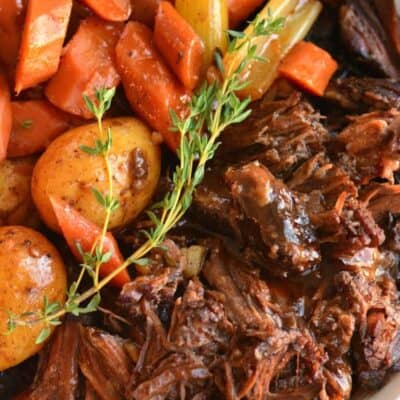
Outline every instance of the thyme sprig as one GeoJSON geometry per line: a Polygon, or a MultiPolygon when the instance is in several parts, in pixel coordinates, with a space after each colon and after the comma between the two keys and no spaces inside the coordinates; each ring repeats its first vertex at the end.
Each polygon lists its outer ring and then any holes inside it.
{"type": "MultiPolygon", "coordinates": [[[[213,158],[217,150],[219,136],[228,126],[244,121],[252,111],[248,109],[251,99],[240,99],[235,93],[247,86],[250,82],[243,82],[240,75],[244,68],[253,60],[260,60],[257,54],[257,46],[253,42],[253,38],[279,32],[283,25],[283,19],[270,19],[264,20],[255,19],[252,23],[252,34],[245,37],[241,32],[229,31],[228,52],[233,53],[246,49],[245,55],[238,66],[231,66],[225,71],[222,58],[219,52],[215,52],[215,62],[222,75],[222,81],[216,80],[212,83],[204,83],[195,95],[194,94],[188,107],[188,114],[181,119],[174,111],[170,111],[172,123],[171,130],[180,134],[180,145],[177,151],[179,162],[172,177],[174,188],[161,202],[153,205],[147,214],[154,227],[144,232],[147,240],[115,270],[99,281],[97,277],[99,265],[107,260],[111,255],[103,253],[103,245],[111,213],[119,206],[112,200],[112,177],[110,165],[107,161],[113,138],[109,129],[104,136],[101,120],[111,103],[114,92],[100,91],[96,92],[97,105],[86,99],[86,105],[95,116],[98,122],[100,137],[93,147],[81,146],[81,150],[89,154],[105,156],[109,179],[109,189],[106,195],[94,190],[97,201],[107,210],[102,236],[89,254],[81,253],[84,260],[81,274],[87,272],[94,277],[94,285],[82,294],[77,293],[81,277],[69,289],[67,303],[62,307],[58,307],[46,313],[47,326],[59,323],[61,317],[67,313],[76,315],[97,310],[100,299],[100,291],[116,276],[132,264],[141,267],[149,265],[148,253],[152,250],[161,246],[168,232],[178,223],[190,206],[196,189],[203,179],[207,162],[213,158]],[[85,307],[79,306],[89,299],[89,304],[85,307]]],[[[11,318],[9,324],[16,325],[16,320],[11,318]]],[[[43,318],[35,321],[42,322],[43,318]]]]}
{"type": "Polygon", "coordinates": [[[92,189],[93,194],[99,205],[105,209],[105,217],[101,233],[89,252],[85,252],[77,242],[76,247],[82,259],[81,268],[78,278],[71,285],[67,293],[67,298],[63,307],[59,302],[49,303],[47,296],[44,297],[42,310],[38,312],[28,312],[18,316],[8,311],[8,333],[12,332],[19,326],[27,326],[42,322],[44,326],[35,341],[38,345],[47,339],[51,332],[51,327],[61,323],[60,319],[66,312],[77,316],[95,311],[101,302],[100,292],[96,293],[84,307],[80,306],[81,302],[77,301],[79,297],[79,289],[85,273],[90,276],[93,282],[93,287],[97,287],[99,283],[99,273],[101,265],[107,263],[113,255],[109,252],[103,252],[105,238],[107,233],[111,216],[119,207],[119,202],[113,198],[113,177],[109,157],[112,146],[112,132],[110,128],[105,131],[103,127],[103,119],[105,114],[109,109],[115,93],[115,88],[108,89],[103,88],[95,90],[95,98],[94,102],[89,96],[83,96],[86,106],[96,119],[98,131],[98,137],[94,142],[94,146],[81,145],[80,150],[89,155],[102,157],[106,166],[108,187],[106,195],[94,187],[92,189]]]}

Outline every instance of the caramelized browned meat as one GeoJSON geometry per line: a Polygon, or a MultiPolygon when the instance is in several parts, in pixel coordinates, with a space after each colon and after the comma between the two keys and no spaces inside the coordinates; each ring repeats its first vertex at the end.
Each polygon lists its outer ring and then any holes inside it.
{"type": "Polygon", "coordinates": [[[355,184],[344,170],[336,165],[323,153],[320,153],[311,158],[295,171],[292,178],[287,183],[288,187],[292,190],[303,193],[308,195],[307,208],[310,214],[313,215],[329,210],[337,206],[343,193],[345,193],[349,196],[354,197],[358,197],[358,190],[355,184]]]}
{"type": "Polygon", "coordinates": [[[240,218],[240,212],[234,207],[234,203],[224,177],[225,168],[220,166],[209,168],[203,182],[196,191],[192,208],[192,214],[194,219],[207,228],[227,236],[240,238],[240,229],[237,222],[240,218]]]}
{"type": "Polygon", "coordinates": [[[386,31],[392,45],[399,55],[400,53],[400,21],[399,17],[400,11],[400,4],[395,0],[373,0],[373,4],[374,4],[380,18],[382,25],[386,31]]]}
{"type": "Polygon", "coordinates": [[[185,348],[201,352],[206,357],[215,358],[216,354],[223,350],[226,350],[234,329],[233,325],[227,318],[225,310],[218,293],[205,289],[198,280],[190,281],[183,295],[176,300],[168,333],[168,340],[178,348],[185,348]]]}
{"type": "Polygon", "coordinates": [[[400,108],[400,82],[395,79],[385,79],[362,77],[349,77],[332,81],[325,93],[325,98],[335,102],[348,111],[359,113],[378,110],[388,110],[392,108],[400,108]]]}
{"type": "Polygon", "coordinates": [[[338,158],[341,167],[351,176],[353,180],[362,184],[367,184],[371,180],[377,178],[385,179],[392,183],[394,182],[394,178],[393,174],[400,168],[400,114],[397,110],[393,109],[385,112],[374,112],[353,118],[349,126],[344,129],[338,136],[337,140],[345,146],[345,152],[341,153],[338,158]]]}
{"type": "Polygon", "coordinates": [[[177,399],[182,398],[179,394],[184,392],[184,398],[192,398],[189,385],[194,387],[194,394],[199,395],[203,388],[204,382],[208,380],[211,375],[208,369],[199,358],[191,354],[187,354],[183,353],[174,353],[162,360],[152,373],[150,377],[144,381],[139,383],[129,398],[136,400],[144,400],[163,399],[167,398],[172,399],[177,399]]]}
{"type": "Polygon", "coordinates": [[[140,276],[133,281],[125,285],[122,290],[119,297],[119,303],[122,309],[124,309],[132,318],[143,315],[142,305],[145,301],[150,306],[156,308],[162,305],[171,308],[176,290],[179,283],[182,278],[182,270],[175,268],[166,268],[162,269],[152,274],[140,276]]]}
{"type": "Polygon", "coordinates": [[[276,101],[261,100],[254,105],[251,116],[242,124],[232,126],[223,133],[220,152],[231,161],[239,161],[256,159],[266,166],[273,174],[286,177],[302,162],[324,149],[323,144],[328,138],[328,133],[319,121],[321,117],[308,102],[303,99],[300,93],[295,92],[288,99],[276,101]]]}
{"type": "Polygon", "coordinates": [[[82,373],[90,384],[91,390],[95,392],[98,397],[103,400],[121,400],[125,398],[125,391],[129,383],[132,366],[131,362],[124,349],[124,341],[120,338],[116,336],[94,328],[87,328],[81,327],[81,343],[79,357],[79,365],[82,373]]]}
{"type": "Polygon", "coordinates": [[[340,10],[340,28],[343,41],[349,50],[372,69],[389,78],[400,78],[400,73],[399,66],[395,59],[386,34],[376,14],[375,10],[368,0],[347,0],[340,10]]]}
{"type": "Polygon", "coordinates": [[[323,386],[323,378],[321,372],[321,366],[326,360],[324,352],[307,331],[298,328],[294,316],[286,313],[276,304],[271,303],[269,287],[251,270],[221,247],[217,246],[213,250],[209,261],[204,268],[204,274],[209,284],[221,293],[227,315],[237,330],[228,353],[228,359],[217,368],[217,385],[228,398],[244,398],[249,399],[268,398],[271,392],[271,398],[298,398],[295,396],[313,396],[321,391],[323,386]]]}
{"type": "Polygon", "coordinates": [[[362,275],[354,276],[342,273],[339,283],[342,288],[342,292],[358,321],[358,330],[355,336],[353,351],[357,366],[356,370],[358,379],[363,386],[376,387],[381,385],[386,375],[399,361],[399,340],[400,326],[398,294],[394,283],[390,277],[383,277],[377,282],[373,280],[366,280],[362,275]]]}
{"type": "Polygon", "coordinates": [[[363,194],[364,201],[368,204],[368,208],[371,212],[375,220],[376,220],[383,228],[389,214],[400,214],[400,185],[382,184],[373,184],[368,186],[363,194]]]}
{"type": "Polygon", "coordinates": [[[38,370],[32,387],[24,394],[18,396],[18,400],[75,400],[78,394],[78,358],[79,336],[79,323],[72,320],[67,320],[62,326],[58,328],[51,342],[42,354],[38,370]]]}
{"type": "Polygon", "coordinates": [[[223,248],[217,247],[213,249],[209,262],[204,266],[204,274],[209,284],[223,294],[223,302],[228,318],[242,331],[256,335],[267,336],[271,335],[279,324],[279,321],[274,320],[276,316],[270,313],[270,296],[269,289],[265,282],[259,279],[255,272],[248,269],[240,262],[229,256],[223,248]]]}
{"type": "Polygon", "coordinates": [[[290,191],[282,182],[277,179],[263,166],[256,161],[238,168],[232,168],[227,171],[226,178],[231,190],[232,196],[246,219],[254,226],[255,231],[248,239],[250,245],[256,245],[262,257],[271,261],[275,264],[274,269],[277,274],[287,274],[287,271],[298,272],[304,272],[312,268],[320,262],[320,256],[318,246],[309,218],[305,210],[305,206],[298,196],[290,191]]]}

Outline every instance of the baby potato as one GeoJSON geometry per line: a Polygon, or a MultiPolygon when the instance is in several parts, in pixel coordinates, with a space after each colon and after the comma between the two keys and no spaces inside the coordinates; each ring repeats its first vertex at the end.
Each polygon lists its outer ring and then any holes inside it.
{"type": "MultiPolygon", "coordinates": [[[[99,203],[93,193],[93,188],[104,194],[108,194],[108,180],[106,164],[103,156],[90,154],[82,150],[82,146],[94,147],[99,135],[97,124],[91,124],[76,128],[60,136],[52,142],[37,163],[33,172],[32,185],[32,194],[34,202],[44,222],[52,229],[59,232],[57,221],[50,202],[50,196],[56,196],[67,202],[85,217],[101,227],[105,218],[105,209],[99,203]]],[[[160,173],[160,149],[152,140],[150,131],[140,120],[133,118],[115,118],[103,122],[103,129],[111,128],[112,134],[112,146],[109,157],[113,179],[113,198],[118,200],[120,205],[118,209],[112,213],[109,225],[110,229],[119,228],[131,222],[148,204],[156,188],[160,173]]]]}
{"type": "Polygon", "coordinates": [[[35,344],[37,338],[44,325],[39,323],[28,326],[17,326],[15,330],[8,335],[4,335],[7,331],[8,312],[18,315],[29,312],[39,312],[43,309],[44,296],[47,296],[49,303],[58,302],[62,303],[65,299],[66,287],[67,287],[66,274],[63,262],[55,247],[41,234],[29,228],[18,226],[0,227],[0,371],[18,364],[36,353],[43,346],[35,344]]]}
{"type": "Polygon", "coordinates": [[[38,223],[38,218],[31,196],[31,178],[33,169],[35,162],[35,158],[20,158],[22,159],[5,160],[0,163],[0,226],[5,225],[21,225],[34,226],[38,223]]]}

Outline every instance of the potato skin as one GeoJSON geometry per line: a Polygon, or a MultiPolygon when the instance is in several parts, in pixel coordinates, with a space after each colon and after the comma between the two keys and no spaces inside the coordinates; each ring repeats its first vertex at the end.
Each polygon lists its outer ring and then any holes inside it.
{"type": "Polygon", "coordinates": [[[24,225],[32,227],[37,226],[39,219],[31,197],[31,181],[32,173],[36,159],[32,157],[0,161],[0,226],[5,225],[24,225]]]}
{"type": "MultiPolygon", "coordinates": [[[[17,315],[30,311],[39,311],[43,308],[44,295],[48,296],[49,302],[64,302],[67,284],[66,279],[66,273],[62,259],[53,245],[41,234],[29,228],[18,226],[0,227],[0,333],[7,332],[7,323],[8,315],[4,310],[10,311],[17,315]]],[[[21,362],[39,351],[42,345],[36,345],[35,340],[43,327],[41,323],[27,327],[18,327],[9,335],[0,334],[0,372],[21,362]]]]}
{"type": "MultiPolygon", "coordinates": [[[[108,181],[106,171],[106,166],[103,156],[87,154],[79,148],[83,145],[94,147],[95,140],[99,139],[97,124],[91,124],[76,128],[62,135],[52,142],[35,166],[32,181],[32,194],[34,202],[44,222],[52,229],[59,232],[59,228],[49,200],[49,196],[58,196],[80,212],[85,217],[102,227],[105,216],[105,210],[96,200],[91,189],[95,188],[104,194],[108,192],[108,181]]],[[[111,214],[109,229],[120,228],[131,222],[148,204],[156,188],[160,173],[160,148],[152,142],[150,130],[139,120],[134,118],[116,118],[103,121],[104,133],[109,126],[112,131],[112,146],[109,157],[113,176],[113,195],[120,203],[119,209],[111,214]]]]}

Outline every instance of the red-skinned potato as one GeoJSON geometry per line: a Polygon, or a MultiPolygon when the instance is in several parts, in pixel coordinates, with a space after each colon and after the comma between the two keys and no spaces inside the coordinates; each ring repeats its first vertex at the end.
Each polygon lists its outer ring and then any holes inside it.
{"type": "MultiPolygon", "coordinates": [[[[33,172],[32,183],[32,196],[35,204],[43,220],[52,230],[60,231],[50,200],[51,195],[66,202],[79,212],[84,217],[99,226],[103,224],[105,217],[105,209],[98,202],[93,193],[94,188],[104,194],[108,192],[108,182],[106,166],[103,156],[88,154],[82,150],[81,146],[94,147],[95,141],[99,139],[97,124],[88,124],[74,129],[60,136],[52,142],[37,163],[33,172]]],[[[104,133],[110,127],[112,132],[112,146],[109,157],[113,178],[113,197],[120,202],[119,208],[112,213],[109,225],[110,229],[119,228],[129,224],[148,204],[156,188],[160,172],[160,149],[158,145],[154,144],[150,130],[140,120],[133,118],[117,118],[103,121],[104,133]]]]}
{"type": "MultiPolygon", "coordinates": [[[[39,312],[43,309],[44,296],[48,298],[49,304],[55,302],[61,303],[65,300],[66,286],[67,288],[66,274],[63,262],[55,247],[41,234],[29,228],[18,226],[0,227],[0,333],[7,333],[8,312],[18,315],[29,312],[39,312]]],[[[19,326],[9,335],[0,334],[0,372],[20,363],[40,350],[43,344],[35,344],[39,334],[44,327],[44,323],[36,323],[27,328],[19,326]]]]}

